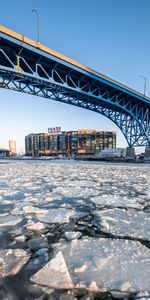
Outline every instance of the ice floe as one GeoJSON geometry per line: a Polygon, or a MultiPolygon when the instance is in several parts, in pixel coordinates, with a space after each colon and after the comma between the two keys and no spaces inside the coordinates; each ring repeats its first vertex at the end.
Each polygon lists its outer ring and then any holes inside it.
{"type": "Polygon", "coordinates": [[[59,208],[57,209],[53,209],[49,210],[48,214],[45,216],[41,216],[43,217],[39,216],[38,218],[41,222],[48,223],[60,223],[58,224],[64,223],[68,223],[70,219],[70,217],[74,216],[74,210],[71,210],[63,208],[59,208]]]}
{"type": "Polygon", "coordinates": [[[5,215],[1,217],[0,218],[0,227],[10,226],[14,226],[21,222],[22,220],[23,219],[19,217],[17,218],[11,215],[5,215]]]}
{"type": "Polygon", "coordinates": [[[150,272],[149,268],[150,256],[150,251],[138,242],[128,240],[96,239],[89,238],[87,239],[76,240],[59,247],[61,249],[51,261],[49,262],[30,279],[34,282],[55,289],[58,285],[60,289],[78,288],[83,288],[93,291],[119,291],[129,293],[137,293],[141,291],[147,291],[150,295],[150,272]]]}
{"type": "Polygon", "coordinates": [[[6,250],[0,250],[0,258],[1,262],[0,267],[0,276],[3,277],[10,275],[14,275],[18,273],[21,269],[28,261],[30,257],[30,256],[27,251],[20,249],[10,249],[6,250]]]}
{"type": "Polygon", "coordinates": [[[26,299],[33,299],[32,293],[44,300],[44,294],[57,299],[85,299],[84,294],[91,300],[95,299],[94,293],[99,293],[102,297],[111,299],[116,298],[150,298],[150,276],[149,272],[150,256],[150,168],[145,166],[109,165],[70,162],[35,162],[12,162],[1,164],[0,179],[0,274],[4,281],[11,282],[10,286],[17,283],[16,274],[23,286],[28,287],[25,295],[26,299]],[[31,276],[32,283],[28,282],[31,276]]]}
{"type": "Polygon", "coordinates": [[[146,241],[150,241],[150,214],[148,213],[134,211],[121,209],[115,209],[110,209],[97,211],[93,214],[99,219],[100,222],[98,227],[102,229],[102,231],[110,233],[118,237],[128,237],[136,239],[141,239],[146,241]]]}

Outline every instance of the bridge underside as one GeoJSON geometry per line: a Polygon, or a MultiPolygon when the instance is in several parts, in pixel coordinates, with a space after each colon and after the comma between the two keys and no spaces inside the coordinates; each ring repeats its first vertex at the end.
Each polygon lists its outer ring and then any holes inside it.
{"type": "Polygon", "coordinates": [[[138,146],[150,146],[150,103],[149,98],[145,98],[141,95],[123,86],[106,79],[72,64],[50,54],[33,47],[25,43],[22,43],[16,39],[0,33],[0,87],[54,100],[80,107],[99,113],[107,117],[119,127],[126,139],[129,147],[138,146]]]}

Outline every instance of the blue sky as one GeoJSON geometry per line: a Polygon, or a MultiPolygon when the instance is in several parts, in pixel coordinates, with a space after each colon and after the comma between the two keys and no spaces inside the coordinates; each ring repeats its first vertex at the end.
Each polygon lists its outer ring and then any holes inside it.
{"type": "MultiPolygon", "coordinates": [[[[40,42],[45,45],[74,59],[102,73],[143,93],[144,85],[144,80],[138,76],[141,74],[147,78],[147,87],[146,94],[150,97],[150,16],[150,0],[54,0],[28,0],[24,1],[14,0],[1,1],[0,18],[0,24],[24,35],[32,39],[36,39],[36,16],[31,12],[34,7],[38,10],[40,17],[40,42]]],[[[2,89],[0,89],[0,145],[8,148],[8,139],[16,139],[18,151],[24,151],[24,136],[32,132],[47,132],[47,127],[61,126],[63,130],[74,130],[80,128],[111,129],[117,131],[117,146],[126,146],[126,142],[122,134],[114,124],[104,117],[99,114],[64,104],[49,100],[2,89]]]]}

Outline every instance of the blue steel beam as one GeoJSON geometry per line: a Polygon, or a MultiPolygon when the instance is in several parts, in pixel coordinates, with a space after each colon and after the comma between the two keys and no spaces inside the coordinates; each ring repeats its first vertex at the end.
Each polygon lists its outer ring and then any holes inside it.
{"type": "Polygon", "coordinates": [[[56,53],[56,55],[50,50],[45,51],[45,47],[38,45],[34,42],[29,40],[25,41],[25,37],[21,42],[17,35],[12,34],[0,28],[0,87],[9,89],[54,100],[73,105],[97,112],[107,117],[118,126],[124,135],[130,147],[135,146],[150,146],[150,99],[135,91],[99,73],[56,53]]]}

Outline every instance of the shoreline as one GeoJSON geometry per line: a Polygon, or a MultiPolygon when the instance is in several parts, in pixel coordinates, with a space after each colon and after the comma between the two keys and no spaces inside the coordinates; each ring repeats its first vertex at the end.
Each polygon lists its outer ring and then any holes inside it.
{"type": "Polygon", "coordinates": [[[150,160],[138,159],[138,160],[131,158],[99,158],[85,157],[79,158],[81,157],[71,158],[61,158],[57,157],[47,158],[38,158],[20,157],[7,157],[5,158],[0,158],[1,161],[49,161],[81,161],[85,162],[85,161],[89,162],[93,162],[116,163],[125,163],[142,164],[150,164],[150,160]]]}

